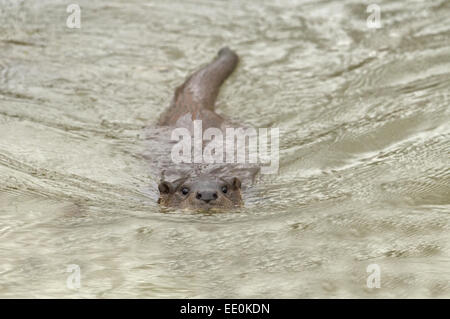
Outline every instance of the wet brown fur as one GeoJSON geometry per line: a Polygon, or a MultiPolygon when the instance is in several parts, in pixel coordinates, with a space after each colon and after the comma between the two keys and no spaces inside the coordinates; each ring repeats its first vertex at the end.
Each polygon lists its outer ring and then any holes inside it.
{"type": "Polygon", "coordinates": [[[216,127],[220,129],[225,120],[215,112],[215,102],[219,93],[222,83],[229,77],[236,67],[239,59],[236,53],[226,47],[220,50],[216,58],[209,64],[189,76],[185,82],[180,86],[176,88],[173,99],[169,108],[160,119],[159,124],[178,127],[185,127],[189,128],[190,123],[185,122],[180,123],[179,119],[188,115],[190,120],[202,120],[203,131],[210,127],[216,127]]]}
{"type": "MultiPolygon", "coordinates": [[[[216,100],[222,84],[236,68],[239,59],[236,53],[225,47],[220,50],[214,60],[188,77],[182,85],[176,88],[174,96],[170,106],[160,119],[159,124],[166,126],[192,128],[193,120],[202,120],[203,131],[211,127],[218,128],[224,130],[225,120],[214,111],[216,100]]],[[[172,182],[162,180],[159,185],[160,197],[158,201],[162,206],[208,210],[212,208],[229,208],[242,206],[241,183],[238,177],[228,179],[208,174],[197,176],[193,175],[182,178],[172,182]],[[197,198],[204,191],[216,197],[209,202],[197,198]],[[183,187],[190,190],[188,194],[182,194],[183,187]],[[225,185],[227,192],[223,192],[225,185]]]]}

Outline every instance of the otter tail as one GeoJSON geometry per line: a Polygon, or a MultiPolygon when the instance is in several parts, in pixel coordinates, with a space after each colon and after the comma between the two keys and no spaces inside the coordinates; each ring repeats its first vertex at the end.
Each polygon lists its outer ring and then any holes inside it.
{"type": "Polygon", "coordinates": [[[191,109],[205,108],[210,110],[214,110],[214,104],[219,93],[220,88],[224,81],[229,77],[236,67],[239,59],[237,54],[226,46],[225,48],[220,49],[216,58],[208,64],[188,77],[184,84],[177,88],[175,94],[173,103],[177,107],[181,107],[191,109]]]}

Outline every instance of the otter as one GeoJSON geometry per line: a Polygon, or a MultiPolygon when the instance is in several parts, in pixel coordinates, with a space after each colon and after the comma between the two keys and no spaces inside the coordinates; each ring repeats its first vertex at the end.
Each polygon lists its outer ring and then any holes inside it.
{"type": "MultiPolygon", "coordinates": [[[[243,206],[241,191],[241,177],[251,176],[253,179],[256,172],[255,168],[241,167],[230,164],[219,166],[215,165],[187,164],[187,168],[175,168],[171,163],[166,166],[178,171],[182,176],[172,181],[166,180],[164,176],[158,185],[159,193],[158,203],[165,207],[202,210],[221,209],[228,209],[243,206]]],[[[239,59],[237,54],[227,47],[223,47],[218,53],[214,60],[189,76],[182,85],[176,88],[172,101],[166,112],[162,114],[158,123],[158,125],[173,128],[185,128],[193,133],[194,121],[202,120],[202,133],[209,128],[217,128],[224,132],[226,128],[234,125],[215,112],[215,103],[221,87],[225,80],[230,76],[237,66],[239,59]]]]}

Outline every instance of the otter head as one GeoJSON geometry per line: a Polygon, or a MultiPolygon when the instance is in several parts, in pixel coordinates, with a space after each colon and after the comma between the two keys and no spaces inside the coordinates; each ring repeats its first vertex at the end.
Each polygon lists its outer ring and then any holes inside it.
{"type": "Polygon", "coordinates": [[[200,177],[190,177],[179,179],[173,182],[163,181],[159,184],[160,197],[158,203],[168,207],[182,208],[205,210],[216,208],[220,209],[237,207],[242,205],[241,188],[241,181],[236,177],[229,180],[217,177],[202,176],[200,177]]]}

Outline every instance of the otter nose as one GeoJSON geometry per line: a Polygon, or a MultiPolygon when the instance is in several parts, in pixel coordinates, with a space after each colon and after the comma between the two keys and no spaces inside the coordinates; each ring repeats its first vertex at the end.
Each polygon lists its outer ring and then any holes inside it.
{"type": "Polygon", "coordinates": [[[198,193],[197,191],[196,197],[197,199],[205,201],[207,203],[208,203],[212,200],[214,200],[218,198],[217,192],[213,191],[199,191],[198,193]]]}

